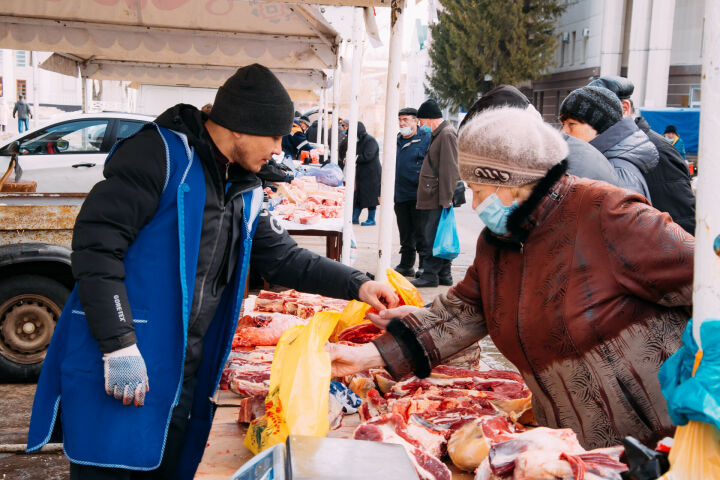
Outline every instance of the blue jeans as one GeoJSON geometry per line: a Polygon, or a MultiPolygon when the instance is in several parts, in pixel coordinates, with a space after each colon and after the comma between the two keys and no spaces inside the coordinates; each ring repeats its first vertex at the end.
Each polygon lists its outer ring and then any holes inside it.
{"type": "Polygon", "coordinates": [[[22,119],[18,118],[18,129],[19,133],[23,133],[23,132],[28,130],[29,128],[29,119],[22,119]]]}

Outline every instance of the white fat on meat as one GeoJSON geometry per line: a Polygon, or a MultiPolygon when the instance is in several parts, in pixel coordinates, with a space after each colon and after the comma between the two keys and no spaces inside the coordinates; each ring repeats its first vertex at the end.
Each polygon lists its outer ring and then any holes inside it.
{"type": "Polygon", "coordinates": [[[420,443],[409,435],[405,422],[399,414],[384,414],[358,426],[353,435],[354,439],[398,444],[404,447],[421,480],[451,480],[452,475],[448,467],[436,457],[432,455],[423,448],[420,443]]]}

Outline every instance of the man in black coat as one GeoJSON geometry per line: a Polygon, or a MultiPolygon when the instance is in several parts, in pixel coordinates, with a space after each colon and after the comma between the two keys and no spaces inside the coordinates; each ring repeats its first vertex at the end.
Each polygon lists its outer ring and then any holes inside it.
{"type": "MultiPolygon", "coordinates": [[[[659,165],[645,175],[653,206],[661,211],[669,213],[674,222],[678,224],[691,235],[695,235],[695,197],[692,191],[688,166],[676,149],[659,134],[651,130],[646,120],[641,117],[636,117],[635,122],[655,146],[659,154],[659,165]]],[[[616,76],[603,76],[588,84],[594,86],[601,86],[607,88],[617,95],[623,105],[623,117],[634,116],[634,108],[631,98],[634,88],[633,83],[627,78],[616,76]]]]}

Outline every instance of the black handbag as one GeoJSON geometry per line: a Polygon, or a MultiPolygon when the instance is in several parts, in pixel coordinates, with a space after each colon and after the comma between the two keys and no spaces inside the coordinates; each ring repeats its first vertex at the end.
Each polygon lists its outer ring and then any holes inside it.
{"type": "MultiPolygon", "coordinates": [[[[454,207],[458,207],[466,203],[466,199],[465,192],[466,189],[465,184],[462,180],[458,180],[454,191],[453,196],[452,202],[454,207]]],[[[439,172],[433,164],[429,155],[428,156],[428,163],[436,177],[439,178],[439,172]]]]}

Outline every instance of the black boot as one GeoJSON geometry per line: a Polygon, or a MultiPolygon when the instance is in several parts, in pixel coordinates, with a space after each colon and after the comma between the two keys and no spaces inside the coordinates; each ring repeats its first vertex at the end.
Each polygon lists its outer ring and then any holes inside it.
{"type": "Polygon", "coordinates": [[[411,281],[411,282],[415,287],[419,288],[434,287],[438,287],[438,280],[436,276],[434,279],[428,276],[423,276],[411,281]]]}
{"type": "Polygon", "coordinates": [[[414,277],[415,273],[416,273],[414,268],[412,266],[408,267],[402,265],[402,263],[395,267],[395,271],[404,276],[414,277]]]}
{"type": "Polygon", "coordinates": [[[401,252],[401,260],[399,264],[395,267],[395,271],[396,271],[402,275],[411,277],[415,275],[415,271],[413,267],[415,262],[415,253],[413,252],[409,254],[406,252],[401,252]]]}
{"type": "Polygon", "coordinates": [[[451,272],[451,264],[449,261],[445,261],[448,262],[444,264],[443,267],[439,273],[439,284],[445,286],[453,286],[453,280],[451,272]]]}

